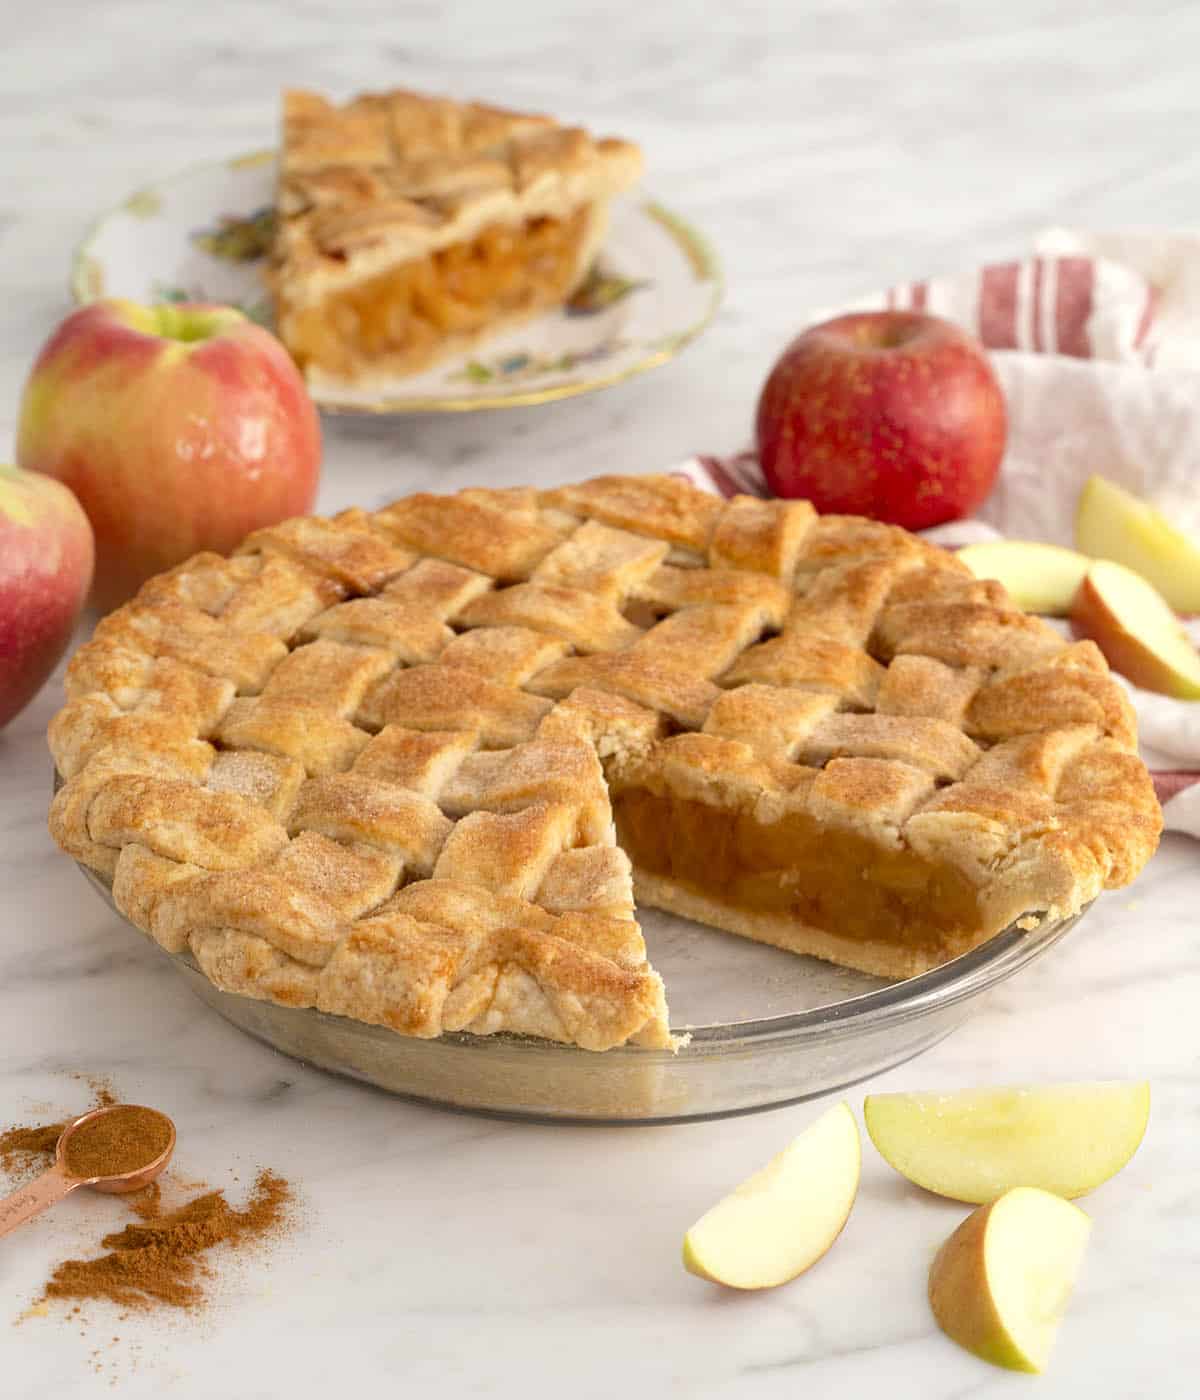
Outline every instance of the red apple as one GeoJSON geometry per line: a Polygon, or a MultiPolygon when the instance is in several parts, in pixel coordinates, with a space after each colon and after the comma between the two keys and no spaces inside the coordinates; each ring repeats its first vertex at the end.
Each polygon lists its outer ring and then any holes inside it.
{"type": "Polygon", "coordinates": [[[0,464],[0,728],[21,711],[41,687],[64,652],[88,593],[93,573],[93,538],[87,517],[69,489],[45,477],[0,464]]]}
{"type": "Polygon", "coordinates": [[[93,302],[67,318],[42,348],[25,388],[18,425],[17,456],[22,467],[58,478],[74,491],[91,521],[96,539],[95,604],[105,611],[130,596],[145,579],[204,549],[228,553],[249,531],[310,510],[315,496],[320,460],[320,422],[299,373],[281,343],[234,308],[199,304],[171,304],[145,307],[127,300],[93,302]]]}
{"type": "Polygon", "coordinates": [[[1007,435],[1004,396],[980,344],[962,330],[939,318],[915,311],[849,313],[807,329],[789,345],[770,373],[758,402],[757,449],[770,487],[778,496],[808,498],[820,512],[864,515],[916,530],[968,515],[986,499],[998,471],[1007,435]]]}

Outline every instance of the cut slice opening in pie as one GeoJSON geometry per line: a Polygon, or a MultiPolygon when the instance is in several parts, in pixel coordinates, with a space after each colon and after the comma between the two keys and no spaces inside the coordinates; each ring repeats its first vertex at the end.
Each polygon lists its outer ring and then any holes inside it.
{"type": "Polygon", "coordinates": [[[1154,851],[1162,823],[1126,696],[1092,643],[1068,641],[945,553],[896,528],[852,517],[818,517],[806,503],[713,497],[674,477],[612,477],[557,489],[467,490],[453,496],[415,495],[376,511],[291,521],[251,535],[231,559],[204,554],[149,582],[132,602],[103,620],[67,669],[68,702],[51,723],[50,742],[64,785],[52,804],[51,829],[61,847],[110,882],[120,911],[172,953],[189,953],[218,988],[299,1008],[313,1007],[414,1035],[518,1033],[585,1047],[672,1047],[663,982],[650,964],[633,902],[891,979],[934,968],[1014,924],[1072,917],[1100,892],[1130,882],[1154,851]]]}
{"type": "Polygon", "coordinates": [[[285,92],[275,241],[269,274],[280,337],[309,378],[350,383],[414,373],[470,347],[483,337],[562,304],[584,280],[606,231],[609,200],[640,175],[641,157],[636,145],[610,138],[595,140],[584,131],[546,118],[400,91],[361,96],[340,107],[308,91],[285,92]]]}

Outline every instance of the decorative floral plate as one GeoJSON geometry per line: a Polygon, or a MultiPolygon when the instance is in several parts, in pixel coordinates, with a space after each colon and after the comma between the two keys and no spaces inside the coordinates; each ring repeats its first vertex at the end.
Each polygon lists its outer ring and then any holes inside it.
{"type": "MultiPolygon", "coordinates": [[[[314,398],[325,410],[364,413],[454,411],[536,404],[604,387],[667,362],[707,326],[723,295],[720,268],[704,239],[676,215],[638,191],[614,203],[610,231],[592,273],[566,307],[485,342],[468,355],[370,390],[314,388],[314,398]]],[[[272,236],[275,154],[267,151],[189,170],[135,193],[96,222],[76,252],[71,273],[71,293],[81,304],[105,295],[144,302],[198,300],[233,304],[269,326],[272,312],[262,282],[262,265],[272,236]]]]}

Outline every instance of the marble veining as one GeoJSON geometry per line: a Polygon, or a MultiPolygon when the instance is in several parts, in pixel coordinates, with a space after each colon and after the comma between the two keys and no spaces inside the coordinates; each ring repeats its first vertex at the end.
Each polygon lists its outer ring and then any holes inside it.
{"type": "MultiPolygon", "coordinates": [[[[1133,1075],[1154,1081],[1152,1128],[1134,1164],[1086,1203],[1097,1226],[1050,1375],[1036,1382],[987,1369],[939,1336],[923,1297],[929,1258],[964,1210],[907,1188],[866,1145],[861,1196],[842,1241],[809,1276],[766,1296],[728,1296],[684,1274],[677,1258],[683,1229],[720,1194],[780,1148],[817,1110],[810,1105],[706,1125],[628,1130],[540,1127],[463,1117],[411,1105],[301,1067],[246,1039],[202,1007],[157,952],[122,929],[44,832],[50,770],[42,733],[60,695],[55,683],[0,736],[0,1113],[6,1123],[87,1104],[78,1071],[108,1074],[123,1096],[161,1106],[179,1120],[181,1167],[237,1193],[261,1163],[286,1170],[303,1194],[298,1230],[259,1265],[229,1269],[206,1319],[116,1319],[96,1308],[83,1328],[52,1312],[7,1331],[0,1391],[6,1397],[160,1396],[252,1400],[393,1391],[407,1395],[917,1398],[1002,1397],[1032,1384],[1040,1397],[1192,1397],[1200,1370],[1200,1214],[1197,1210],[1200,960],[1194,928],[1200,880],[1196,843],[1170,838],[1134,890],[1104,897],[1062,947],[992,995],[960,1031],[870,1089],[1133,1075]]],[[[729,297],[714,327],[674,365],[601,394],[532,410],[386,421],[329,420],[322,508],[371,504],[414,489],[565,480],[607,469],[644,469],[746,441],[757,385],[804,311],[894,280],[1019,252],[1044,224],[1186,226],[1197,218],[1197,7],[1168,1],[960,6],[855,0],[702,10],[678,0],[484,5],[283,3],[178,5],[64,0],[24,10],[6,41],[0,96],[5,178],[0,189],[0,456],[9,454],[20,384],[36,346],[63,312],[69,253],[94,214],[141,184],[188,164],[269,144],[278,86],[299,81],[337,92],[401,83],[545,108],[641,139],[652,188],[709,233],[727,267],[729,297]]],[[[112,1200],[79,1196],[0,1245],[0,1295],[14,1320],[55,1261],[121,1218],[112,1200]]]]}

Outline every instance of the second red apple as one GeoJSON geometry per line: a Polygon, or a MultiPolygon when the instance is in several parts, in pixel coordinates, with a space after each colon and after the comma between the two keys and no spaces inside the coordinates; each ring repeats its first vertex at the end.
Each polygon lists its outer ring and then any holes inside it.
{"type": "Polygon", "coordinates": [[[62,481],[78,496],[96,535],[96,565],[92,602],[105,611],[128,598],[145,579],[203,550],[229,553],[250,531],[310,510],[316,493],[321,450],[319,418],[295,365],[276,338],[232,307],[186,304],[145,307],[124,300],[97,301],[72,313],[47,341],[32,369],[23,395],[17,437],[18,464],[62,481]]]}
{"type": "Polygon", "coordinates": [[[88,593],[93,571],[93,538],[89,523],[77,500],[66,487],[46,477],[0,464],[0,728],[20,712],[40,689],[64,651],[88,593]]]}
{"type": "Polygon", "coordinates": [[[920,312],[882,311],[846,314],[810,328],[793,341],[775,365],[762,391],[757,410],[757,450],[769,484],[778,496],[809,499],[820,512],[864,515],[915,530],[966,516],[983,503],[994,483],[1006,443],[1007,423],[1003,392],[979,343],[952,323],[920,312]]]}

